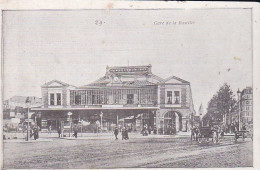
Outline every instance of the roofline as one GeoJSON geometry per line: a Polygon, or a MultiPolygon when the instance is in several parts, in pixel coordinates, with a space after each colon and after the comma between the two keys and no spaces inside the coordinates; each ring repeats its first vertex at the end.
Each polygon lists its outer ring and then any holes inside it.
{"type": "Polygon", "coordinates": [[[156,87],[159,85],[157,84],[155,84],[153,85],[136,86],[93,86],[79,87],[75,88],[78,90],[83,89],[81,90],[92,89],[110,89],[108,88],[122,89],[137,88],[143,88],[152,87],[152,86],[156,87]]]}
{"type": "MultiPolygon", "coordinates": [[[[69,84],[55,79],[53,80],[52,80],[40,86],[43,87],[48,87],[48,84],[51,84],[53,82],[57,82],[61,84],[65,84],[63,86],[69,87],[67,86],[77,87],[73,85],[71,85],[69,84]]],[[[58,86],[57,85],[57,87],[58,87],[58,86]]]]}
{"type": "Polygon", "coordinates": [[[174,76],[171,76],[165,79],[161,82],[159,83],[164,83],[169,80],[173,78],[177,79],[178,80],[183,82],[184,83],[191,83],[187,81],[178,77],[174,76]]]}
{"type": "Polygon", "coordinates": [[[150,64],[148,65],[140,65],[136,66],[138,65],[132,66],[107,66],[108,70],[110,68],[119,68],[132,67],[152,67],[152,65],[150,64]]]}
{"type": "Polygon", "coordinates": [[[87,108],[89,107],[79,108],[38,108],[34,107],[36,108],[31,108],[31,110],[36,111],[57,111],[61,110],[59,111],[74,110],[158,110],[161,108],[157,107],[116,107],[112,108],[106,107],[93,107],[87,108]]]}

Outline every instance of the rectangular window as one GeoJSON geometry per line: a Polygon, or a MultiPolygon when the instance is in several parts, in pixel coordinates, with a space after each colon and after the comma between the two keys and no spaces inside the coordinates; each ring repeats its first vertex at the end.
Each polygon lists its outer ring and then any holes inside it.
{"type": "Polygon", "coordinates": [[[92,95],[92,104],[96,104],[96,95],[92,95]]]}
{"type": "Polygon", "coordinates": [[[70,105],[74,105],[75,103],[75,96],[74,91],[71,90],[70,93],[70,105]]]}
{"type": "Polygon", "coordinates": [[[75,103],[76,105],[80,105],[81,103],[81,95],[80,94],[76,94],[75,97],[75,103]]]}
{"type": "Polygon", "coordinates": [[[134,96],[133,94],[127,94],[127,104],[133,104],[134,96]]]}
{"type": "Polygon", "coordinates": [[[61,93],[57,93],[56,96],[57,94],[57,105],[61,105],[61,93]]]}
{"type": "Polygon", "coordinates": [[[50,105],[54,105],[54,93],[50,93],[50,105]]]}
{"type": "Polygon", "coordinates": [[[180,104],[180,91],[174,91],[174,103],[176,104],[180,104]]]}
{"type": "Polygon", "coordinates": [[[167,91],[167,104],[172,104],[172,91],[167,91]]]}

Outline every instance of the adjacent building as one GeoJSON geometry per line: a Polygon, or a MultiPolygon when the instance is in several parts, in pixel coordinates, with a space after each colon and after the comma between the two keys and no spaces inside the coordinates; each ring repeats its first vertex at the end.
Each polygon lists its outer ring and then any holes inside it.
{"type": "Polygon", "coordinates": [[[144,66],[106,67],[106,74],[95,81],[89,84],[78,87],[56,80],[51,81],[41,86],[43,106],[39,107],[35,107],[31,109],[41,115],[41,123],[42,128],[46,128],[51,125],[53,129],[65,124],[72,117],[73,123],[77,123],[83,120],[91,122],[100,121],[103,129],[110,129],[113,124],[119,125],[119,121],[124,126],[131,124],[131,129],[138,131],[142,130],[144,126],[161,133],[166,134],[170,132],[187,131],[190,129],[192,115],[195,113],[193,103],[190,82],[184,80],[175,76],[164,79],[152,73],[152,65],[146,65],[144,66]]]}
{"type": "Polygon", "coordinates": [[[246,87],[246,88],[242,90],[241,95],[241,109],[240,107],[241,111],[241,118],[240,118],[242,123],[251,124],[253,124],[253,91],[252,87],[246,87]]]}

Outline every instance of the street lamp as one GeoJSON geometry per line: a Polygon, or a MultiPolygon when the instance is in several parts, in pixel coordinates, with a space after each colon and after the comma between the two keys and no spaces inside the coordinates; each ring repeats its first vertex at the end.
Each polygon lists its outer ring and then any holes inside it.
{"type": "Polygon", "coordinates": [[[29,127],[29,111],[30,105],[30,101],[29,97],[27,97],[25,102],[28,108],[27,121],[28,121],[27,124],[27,136],[26,141],[29,141],[30,136],[29,127]]]}
{"type": "Polygon", "coordinates": [[[103,113],[101,112],[100,116],[101,120],[100,126],[101,130],[101,134],[102,132],[102,121],[103,113]]]}
{"type": "Polygon", "coordinates": [[[238,126],[239,129],[238,129],[240,132],[240,122],[241,122],[240,118],[241,120],[240,115],[240,105],[241,95],[241,91],[238,89],[237,93],[238,97],[238,117],[239,121],[238,119],[238,124],[239,128],[238,126]]]}
{"type": "Polygon", "coordinates": [[[72,113],[70,112],[67,113],[67,114],[69,117],[70,126],[69,136],[70,138],[71,128],[72,130],[71,123],[71,119],[73,118],[70,118],[71,115],[72,117],[72,113]]]}

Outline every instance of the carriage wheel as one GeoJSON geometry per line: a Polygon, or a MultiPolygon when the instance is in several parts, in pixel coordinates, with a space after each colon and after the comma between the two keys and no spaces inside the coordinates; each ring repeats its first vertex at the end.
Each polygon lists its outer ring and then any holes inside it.
{"type": "Polygon", "coordinates": [[[237,137],[237,133],[235,133],[234,136],[235,141],[236,143],[238,138],[237,137]]]}
{"type": "Polygon", "coordinates": [[[192,133],[191,136],[191,145],[193,140],[194,139],[194,135],[192,133]]]}
{"type": "Polygon", "coordinates": [[[202,142],[202,135],[199,133],[197,137],[197,140],[200,145],[202,142]]]}
{"type": "Polygon", "coordinates": [[[218,143],[218,137],[216,132],[213,132],[212,137],[212,142],[214,143],[218,143]]]}

